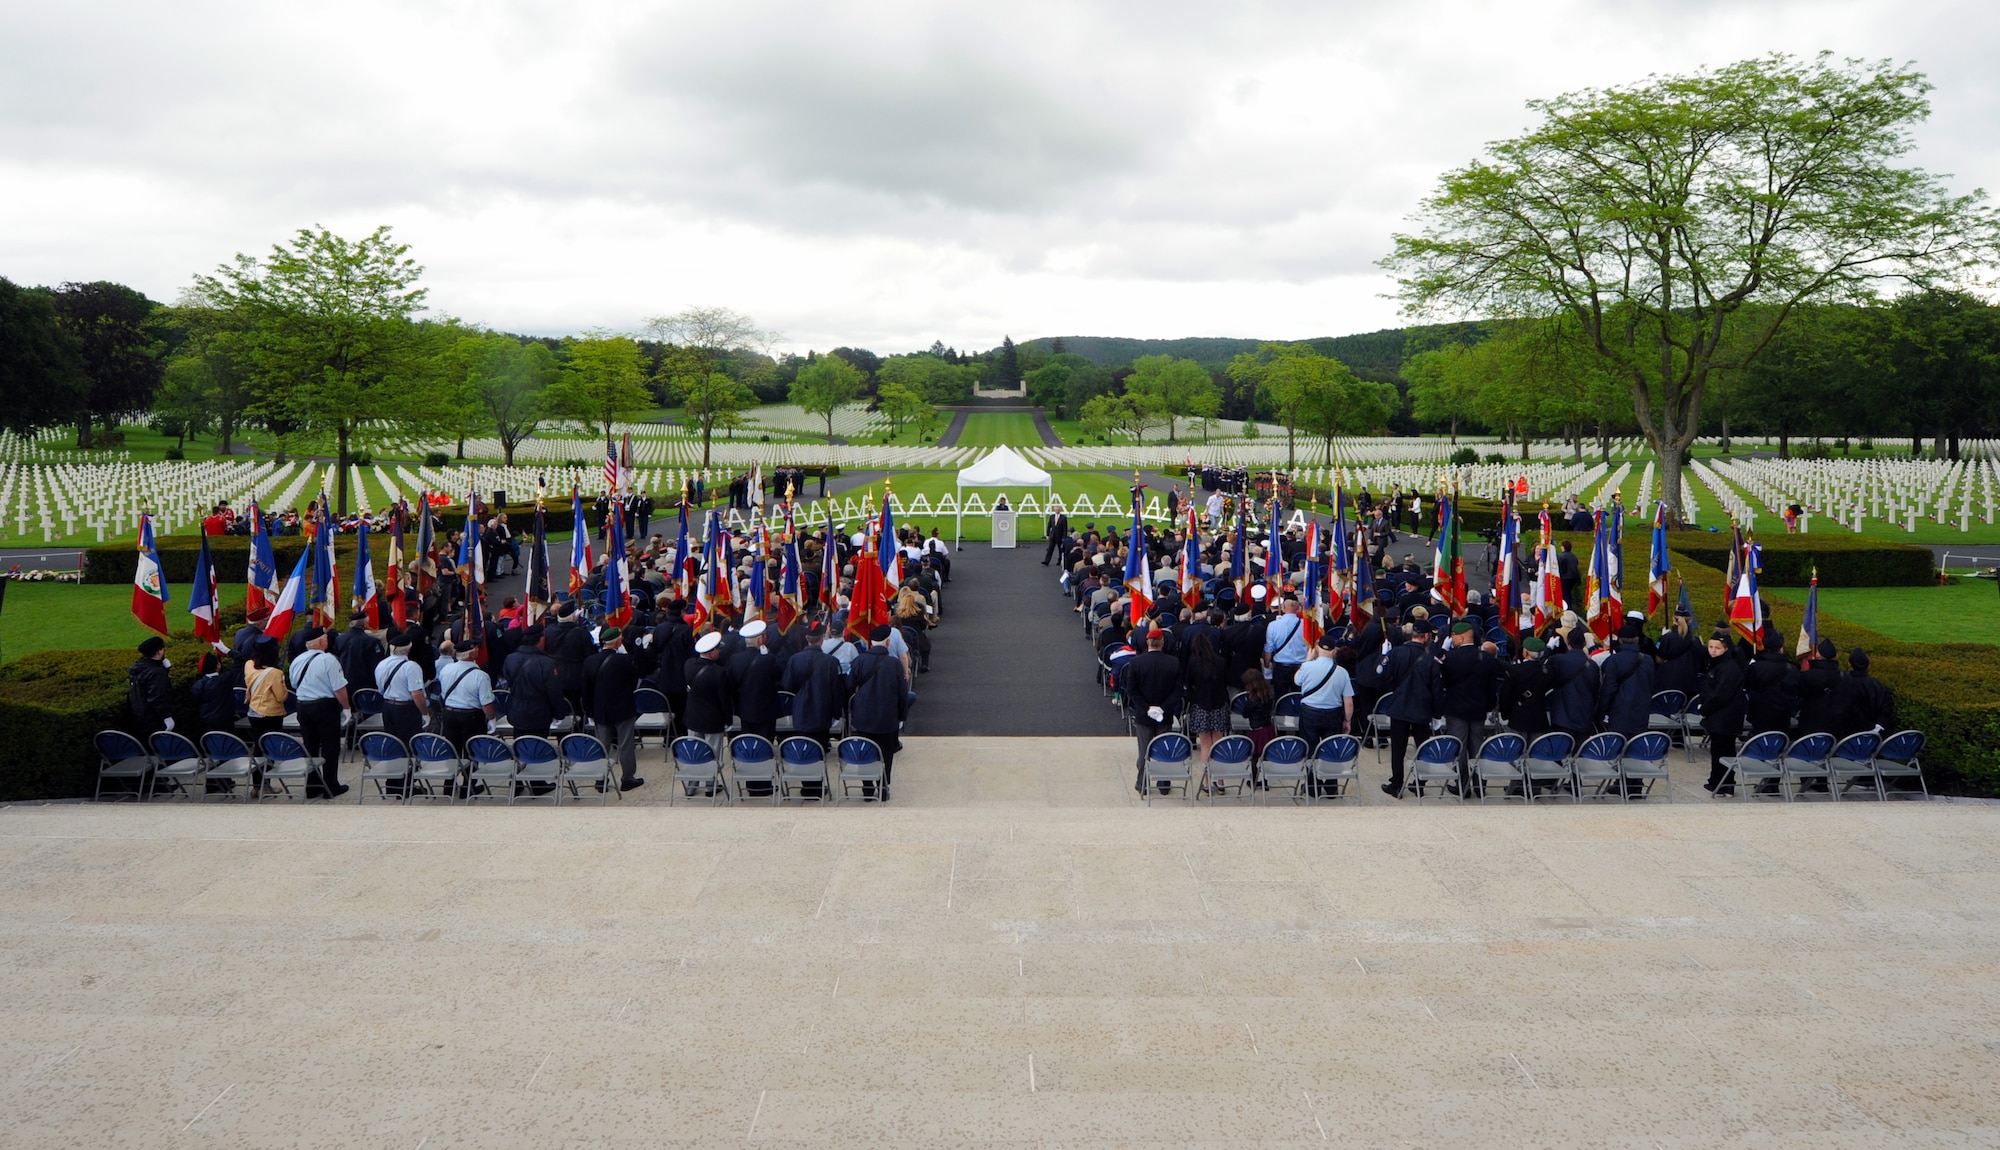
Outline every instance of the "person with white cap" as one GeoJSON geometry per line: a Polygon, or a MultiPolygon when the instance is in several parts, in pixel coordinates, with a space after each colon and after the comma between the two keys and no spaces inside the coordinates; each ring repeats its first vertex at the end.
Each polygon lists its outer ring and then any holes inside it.
{"type": "Polygon", "coordinates": [[[775,740],[777,723],[782,711],[779,701],[780,685],[784,669],[782,661],[769,653],[769,636],[767,624],[761,619],[745,623],[740,633],[746,645],[726,661],[742,731],[775,740]]]}
{"type": "Polygon", "coordinates": [[[699,636],[694,643],[695,655],[686,662],[685,675],[689,685],[685,712],[681,719],[690,734],[707,742],[714,748],[719,759],[725,755],[724,735],[734,709],[733,692],[726,669],[721,662],[722,636],[710,629],[699,636]]]}

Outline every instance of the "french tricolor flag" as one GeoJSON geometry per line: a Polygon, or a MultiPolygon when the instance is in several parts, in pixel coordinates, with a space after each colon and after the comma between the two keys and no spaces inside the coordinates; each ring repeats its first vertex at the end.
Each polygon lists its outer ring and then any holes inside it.
{"type": "Polygon", "coordinates": [[[365,519],[358,524],[357,535],[359,550],[353,587],[354,610],[365,612],[370,630],[380,629],[379,590],[373,572],[369,541],[369,527],[365,519]]]}
{"type": "Polygon", "coordinates": [[[286,581],[263,628],[264,632],[275,639],[283,639],[287,634],[296,616],[305,606],[305,594],[312,577],[313,548],[308,547],[301,555],[290,576],[286,581]]]}

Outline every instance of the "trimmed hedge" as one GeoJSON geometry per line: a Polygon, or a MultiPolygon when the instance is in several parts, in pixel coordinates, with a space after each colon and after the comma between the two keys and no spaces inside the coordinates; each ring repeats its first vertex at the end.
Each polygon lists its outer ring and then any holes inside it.
{"type": "MultiPolygon", "coordinates": [[[[85,549],[81,583],[112,584],[132,582],[136,571],[137,552],[135,544],[106,545],[85,549]]],[[[156,545],[166,582],[180,589],[175,592],[177,600],[192,580],[199,553],[200,537],[193,535],[156,536],[156,545]]],[[[246,582],[250,541],[248,536],[210,536],[211,553],[218,583],[241,583],[246,582]]],[[[306,548],[304,536],[290,535],[272,539],[278,580],[284,580],[306,548]]],[[[351,576],[356,547],[355,536],[346,536],[336,549],[343,580],[351,576]]],[[[387,571],[388,538],[371,535],[370,548],[378,578],[387,571]]]]}
{"type": "MultiPolygon", "coordinates": [[[[1816,564],[1820,585],[1828,587],[1925,586],[1935,582],[1935,558],[1929,548],[1838,531],[1811,534],[1757,536],[1763,555],[1762,584],[1775,587],[1803,587],[1809,585],[1816,564]]],[[[1726,572],[1729,560],[1730,536],[1725,532],[1680,530],[1669,533],[1669,549],[1703,566],[1726,572]]],[[[1461,498],[1458,504],[1462,534],[1469,554],[1480,545],[1470,537],[1499,523],[1500,504],[1494,500],[1461,498]]],[[[1628,569],[1643,570],[1650,543],[1650,518],[1636,520],[1628,517],[1623,545],[1628,569]]],[[[1569,540],[1579,555],[1588,555],[1591,535],[1557,530],[1556,541],[1569,540]]],[[[1523,507],[1523,536],[1530,547],[1537,536],[1535,517],[1541,506],[1523,507]]],[[[1427,496],[1424,510],[1428,517],[1431,505],[1427,496]]],[[[1322,507],[1329,502],[1321,491],[1322,507]]],[[[1304,488],[1298,498],[1307,499],[1304,488]]]]}
{"type": "MultiPolygon", "coordinates": [[[[133,650],[46,651],[9,663],[0,674],[0,801],[90,796],[94,791],[98,760],[92,737],[106,728],[129,729],[127,668],[138,656],[133,650]]],[[[196,712],[188,690],[196,676],[203,645],[176,641],[169,648],[176,699],[176,728],[191,729],[196,712]]]]}
{"type": "MultiPolygon", "coordinates": [[[[1922,760],[1932,792],[2000,797],[2000,646],[1981,644],[1920,644],[1901,641],[1822,612],[1819,618],[1819,634],[1836,642],[1844,672],[1848,653],[1860,646],[1871,655],[1871,671],[1892,693],[1897,728],[1921,729],[1929,740],[1922,760]]],[[[1673,564],[1686,582],[1704,634],[1723,618],[1725,575],[1676,552],[1673,564]]],[[[1764,604],[1770,620],[1786,638],[1789,651],[1801,624],[1803,604],[1768,597],[1764,604]]]]}
{"type": "MultiPolygon", "coordinates": [[[[1929,548],[1846,533],[1829,532],[1821,534],[1760,536],[1756,540],[1763,552],[1762,583],[1769,586],[1802,587],[1809,585],[1816,565],[1821,587],[1924,586],[1935,583],[1935,555],[1929,548]]],[[[1669,545],[1694,561],[1720,571],[1726,571],[1731,550],[1727,533],[1675,532],[1669,545]]]]}

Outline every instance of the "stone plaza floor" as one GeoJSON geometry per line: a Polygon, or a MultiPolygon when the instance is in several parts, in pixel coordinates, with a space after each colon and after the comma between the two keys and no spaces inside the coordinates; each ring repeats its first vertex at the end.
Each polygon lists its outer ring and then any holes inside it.
{"type": "Polygon", "coordinates": [[[0,809],[0,1144],[9,1147],[587,1147],[774,1146],[1945,1147],[2000,1143],[2000,807],[1940,803],[1736,804],[1700,796],[1701,765],[1674,758],[1680,803],[1520,808],[1388,802],[1370,751],[1354,806],[1138,803],[1125,739],[909,739],[890,806],[665,806],[664,776],[610,808],[78,805],[0,809]]]}

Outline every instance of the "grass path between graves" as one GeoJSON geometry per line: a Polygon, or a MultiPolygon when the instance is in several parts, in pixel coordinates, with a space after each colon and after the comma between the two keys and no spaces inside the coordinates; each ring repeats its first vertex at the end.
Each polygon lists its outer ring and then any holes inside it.
{"type": "MultiPolygon", "coordinates": [[[[1833,616],[1909,642],[1972,642],[2000,645],[2000,591],[1991,580],[1958,579],[1939,587],[1820,588],[1818,603],[1822,616],[1833,616]]],[[[1805,588],[1763,588],[1764,596],[1804,604],[1809,590],[1805,588]]]]}

